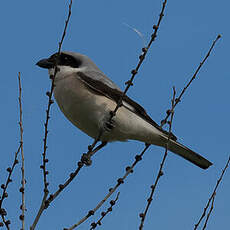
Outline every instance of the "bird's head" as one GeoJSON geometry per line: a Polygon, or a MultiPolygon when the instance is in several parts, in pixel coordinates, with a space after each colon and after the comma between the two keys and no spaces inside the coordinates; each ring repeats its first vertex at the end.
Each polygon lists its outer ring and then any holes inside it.
{"type": "Polygon", "coordinates": [[[61,54],[55,53],[48,58],[46,58],[42,59],[35,64],[42,68],[48,69],[49,73],[49,75],[53,75],[54,74],[55,66],[57,67],[57,73],[56,77],[59,78],[59,76],[63,76],[68,75],[75,72],[84,71],[88,71],[98,69],[96,65],[85,55],[80,54],[75,52],[64,51],[59,53],[61,54]]]}

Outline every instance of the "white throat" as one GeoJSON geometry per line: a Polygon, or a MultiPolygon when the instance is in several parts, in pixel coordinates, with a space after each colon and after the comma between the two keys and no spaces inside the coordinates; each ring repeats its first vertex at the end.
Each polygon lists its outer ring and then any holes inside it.
{"type": "MultiPolygon", "coordinates": [[[[55,77],[55,80],[59,80],[63,79],[71,74],[76,73],[80,71],[84,71],[85,69],[85,67],[78,68],[74,68],[69,66],[56,66],[58,67],[58,71],[55,77]]],[[[54,68],[50,68],[48,71],[49,75],[54,75],[54,68]]]]}

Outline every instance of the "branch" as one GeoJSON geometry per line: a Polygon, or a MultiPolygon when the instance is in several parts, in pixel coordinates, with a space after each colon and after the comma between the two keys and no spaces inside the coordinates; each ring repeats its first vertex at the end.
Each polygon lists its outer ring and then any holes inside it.
{"type": "Polygon", "coordinates": [[[19,124],[20,128],[20,141],[21,149],[20,147],[22,161],[21,166],[21,176],[22,174],[21,185],[20,191],[22,195],[22,203],[20,207],[21,211],[22,211],[20,216],[19,217],[22,223],[22,230],[25,230],[25,209],[26,211],[25,204],[25,183],[26,183],[25,179],[25,175],[24,158],[23,141],[23,132],[22,115],[22,95],[21,78],[21,74],[19,71],[18,75],[19,89],[19,100],[20,118],[19,124]]]}
{"type": "Polygon", "coordinates": [[[147,204],[144,212],[139,215],[141,219],[141,224],[140,222],[139,230],[142,230],[143,228],[145,219],[150,206],[153,199],[153,197],[156,187],[161,176],[163,176],[163,171],[162,171],[168,152],[168,145],[170,141],[172,127],[172,123],[174,114],[174,110],[173,110],[175,103],[175,98],[176,94],[175,87],[173,87],[173,95],[171,103],[171,108],[170,113],[171,115],[169,123],[168,121],[169,127],[169,131],[168,138],[165,149],[165,153],[161,163],[160,166],[157,177],[153,185],[151,185],[151,192],[149,197],[147,200],[147,204]]]}
{"type": "MultiPolygon", "coordinates": [[[[222,172],[218,180],[217,181],[217,182],[212,194],[211,195],[208,201],[200,218],[197,223],[198,224],[195,224],[194,230],[196,230],[204,217],[205,217],[206,213],[207,210],[210,205],[211,201],[212,201],[213,204],[214,200],[215,195],[216,197],[216,192],[219,185],[223,178],[225,172],[229,165],[230,161],[230,155],[223,170],[222,171],[222,172]]],[[[211,210],[210,212],[211,214],[212,209],[209,210],[211,210]]],[[[208,217],[207,220],[208,222],[208,217]]]]}
{"type": "Polygon", "coordinates": [[[146,145],[144,149],[139,156],[138,154],[137,156],[136,154],[134,163],[130,166],[126,167],[126,172],[122,178],[118,178],[117,180],[117,184],[112,188],[109,189],[109,193],[99,202],[95,208],[89,211],[87,215],[86,215],[75,224],[73,225],[69,228],[64,228],[64,230],[72,230],[79,226],[81,224],[85,221],[97,211],[108,199],[117,189],[120,185],[124,183],[124,181],[129,174],[132,173],[135,166],[139,161],[141,161],[144,154],[149,147],[151,145],[147,144],[146,145]]]}
{"type": "MultiPolygon", "coordinates": [[[[54,75],[51,76],[51,87],[50,92],[45,93],[48,97],[48,104],[46,112],[46,120],[44,125],[45,129],[45,132],[43,142],[44,142],[43,149],[44,150],[42,154],[43,158],[43,163],[41,166],[42,171],[43,169],[44,188],[44,195],[48,196],[49,190],[48,192],[48,187],[49,183],[47,182],[47,178],[48,172],[46,169],[46,163],[48,163],[48,159],[46,158],[47,144],[48,131],[48,127],[50,116],[50,112],[51,106],[54,102],[52,98],[54,89],[55,87],[54,80],[57,73],[58,72],[57,65],[55,65],[55,68],[54,75]]],[[[70,18],[71,14],[72,0],[70,0],[69,9],[69,11],[67,19],[65,22],[65,25],[61,40],[59,43],[58,54],[59,55],[60,55],[61,49],[66,33],[67,28],[70,18]]]]}
{"type": "Polygon", "coordinates": [[[99,225],[101,225],[101,222],[109,212],[112,212],[112,208],[116,203],[117,199],[118,200],[120,192],[119,194],[119,191],[115,199],[116,200],[111,200],[110,202],[110,206],[107,210],[106,212],[102,212],[101,214],[101,218],[95,223],[96,222],[91,223],[91,227],[90,230],[96,229],[95,228],[99,225]]]}
{"type": "Polygon", "coordinates": [[[205,230],[210,216],[212,211],[214,207],[214,202],[216,193],[215,195],[214,193],[214,197],[213,195],[211,206],[206,218],[204,225],[202,229],[203,230],[205,230]]]}
{"type": "MultiPolygon", "coordinates": [[[[204,64],[210,55],[216,43],[221,37],[220,33],[213,42],[210,48],[205,57],[199,65],[196,70],[194,74],[188,83],[183,89],[180,94],[175,100],[173,111],[176,106],[181,100],[182,96],[183,96],[187,89],[191,84],[194,79],[195,79],[201,68],[204,64]]],[[[170,111],[168,109],[167,114],[167,115],[164,120],[161,121],[161,126],[162,126],[167,123],[167,119],[168,119],[170,115],[170,111]]]]}
{"type": "MultiPolygon", "coordinates": [[[[5,184],[1,184],[1,189],[3,190],[0,201],[0,214],[2,218],[3,222],[8,230],[10,230],[10,225],[11,221],[10,220],[6,220],[5,216],[7,215],[6,209],[2,208],[3,201],[8,197],[7,189],[10,182],[12,182],[12,181],[11,177],[15,167],[19,162],[17,158],[21,148],[21,142],[15,154],[14,159],[12,166],[7,168],[7,172],[9,173],[6,181],[5,184]]],[[[0,223],[0,227],[2,224],[3,223],[0,223]]]]}
{"type": "Polygon", "coordinates": [[[84,157],[86,155],[91,155],[91,156],[101,149],[103,147],[106,145],[103,141],[102,144],[97,147],[93,150],[89,150],[87,153],[82,155],[81,160],[77,163],[78,167],[74,172],[70,173],[69,178],[63,183],[65,184],[59,184],[59,187],[57,191],[52,194],[51,193],[49,197],[46,201],[45,199],[45,208],[49,208],[48,207],[53,200],[58,197],[58,196],[73,180],[78,174],[80,170],[84,165],[86,160],[84,157]]]}
{"type": "MultiPolygon", "coordinates": [[[[3,191],[0,200],[0,212],[1,218],[2,216],[3,223],[1,223],[0,221],[0,227],[4,225],[2,224],[4,223],[7,229],[8,230],[10,230],[10,226],[11,220],[6,220],[5,216],[7,215],[6,209],[2,208],[3,202],[8,196],[7,190],[9,183],[13,182],[12,181],[11,177],[15,167],[19,162],[18,159],[18,155],[21,149],[22,158],[24,159],[23,148],[23,135],[22,116],[22,102],[21,98],[22,92],[21,86],[20,71],[18,75],[19,87],[19,99],[18,97],[19,103],[19,114],[20,118],[19,119],[20,135],[20,139],[19,146],[14,156],[14,160],[12,164],[12,166],[7,168],[7,172],[9,173],[7,178],[5,184],[1,184],[1,188],[3,191]]],[[[22,165],[23,171],[22,176],[23,178],[24,172],[24,162],[23,160],[22,165]]],[[[23,190],[22,197],[22,203],[21,210],[23,206],[23,204],[24,192],[23,190]]],[[[22,224],[24,227],[24,221],[23,219],[22,224]]],[[[22,188],[20,188],[20,192],[22,192],[22,188]]],[[[21,214],[20,217],[21,219],[21,214]]]]}
{"type": "Polygon", "coordinates": [[[142,48],[142,53],[139,57],[139,61],[135,69],[132,70],[131,73],[132,74],[130,79],[125,83],[127,85],[121,97],[120,98],[114,111],[111,111],[110,116],[110,122],[115,115],[117,111],[122,105],[122,101],[127,92],[132,85],[133,87],[133,82],[135,77],[145,58],[148,52],[148,51],[152,44],[155,40],[156,39],[158,30],[162,19],[164,15],[165,5],[166,7],[167,0],[165,0],[163,3],[162,7],[157,24],[152,26],[154,31],[148,44],[147,47],[142,48]]]}
{"type": "MultiPolygon", "coordinates": [[[[49,183],[47,182],[47,178],[48,172],[46,169],[46,164],[48,163],[48,159],[46,157],[47,147],[48,127],[50,116],[50,112],[51,106],[54,102],[52,98],[55,85],[54,82],[55,77],[58,71],[57,66],[57,62],[55,65],[54,75],[49,77],[51,77],[51,87],[50,92],[48,92],[46,93],[48,97],[48,103],[46,113],[46,120],[44,125],[45,129],[44,133],[45,131],[43,142],[43,151],[42,156],[43,160],[43,164],[40,166],[43,172],[44,190],[43,198],[42,199],[41,205],[33,223],[29,230],[31,230],[35,229],[37,223],[40,218],[41,215],[44,210],[45,206],[45,202],[47,197],[49,193],[48,188],[49,183]]],[[[65,22],[65,25],[61,40],[59,43],[58,50],[58,55],[60,55],[61,49],[66,33],[71,14],[72,6],[72,0],[70,0],[69,7],[69,9],[67,19],[65,22]]]]}
{"type": "MultiPolygon", "coordinates": [[[[187,85],[184,88],[181,92],[179,96],[180,97],[175,98],[175,89],[172,90],[174,90],[173,95],[172,105],[170,110],[167,110],[167,115],[164,120],[161,121],[161,127],[167,123],[169,123],[169,134],[171,133],[171,127],[174,110],[178,103],[181,101],[182,97],[192,82],[196,77],[199,71],[209,56],[216,43],[221,37],[222,36],[218,35],[212,44],[208,52],[205,57],[200,64],[196,70],[194,74],[187,85]],[[167,121],[170,116],[171,116],[171,118],[169,122],[167,121]]],[[[141,223],[139,227],[139,230],[142,230],[146,216],[147,213],[150,205],[152,201],[153,196],[157,185],[160,178],[163,174],[162,169],[167,156],[168,147],[168,143],[167,143],[167,144],[164,156],[160,165],[160,169],[159,169],[157,177],[154,184],[151,187],[151,193],[148,199],[147,200],[147,204],[144,212],[139,215],[141,219],[141,223]]],[[[168,141],[169,143],[170,136],[170,134],[168,138],[168,141]]]]}

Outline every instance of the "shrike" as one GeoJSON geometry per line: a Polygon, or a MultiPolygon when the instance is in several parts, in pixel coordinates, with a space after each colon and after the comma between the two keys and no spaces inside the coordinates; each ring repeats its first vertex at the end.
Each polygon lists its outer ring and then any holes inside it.
{"type": "MultiPolygon", "coordinates": [[[[100,141],[107,142],[117,141],[136,140],[146,143],[155,145],[165,147],[168,139],[168,132],[164,130],[155,122],[151,118],[146,112],[144,108],[127,96],[123,97],[122,105],[118,110],[111,122],[108,122],[110,117],[110,112],[114,110],[122,94],[120,88],[111,80],[86,56],[79,53],[71,52],[61,52],[59,57],[56,53],[46,59],[41,60],[36,64],[40,67],[48,69],[50,75],[54,75],[55,62],[58,70],[55,79],[54,96],[61,110],[69,121],[92,138],[97,139],[101,132],[100,141]]],[[[168,145],[168,149],[203,169],[207,169],[212,163],[198,154],[178,142],[176,136],[172,135],[168,145]]]]}

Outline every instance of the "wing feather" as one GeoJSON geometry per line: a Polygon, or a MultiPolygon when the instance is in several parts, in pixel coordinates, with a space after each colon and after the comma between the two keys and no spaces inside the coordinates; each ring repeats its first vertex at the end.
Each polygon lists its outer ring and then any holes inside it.
{"type": "MultiPolygon", "coordinates": [[[[118,103],[123,93],[118,87],[116,88],[111,88],[108,84],[104,84],[102,81],[93,79],[86,74],[82,72],[77,72],[77,74],[82,82],[84,83],[86,87],[87,87],[95,93],[101,95],[105,96],[113,100],[117,103],[118,103]]],[[[139,116],[146,121],[165,134],[168,135],[168,132],[164,130],[154,121],[151,118],[147,113],[144,108],[130,98],[126,95],[124,95],[122,105],[139,116]]],[[[171,139],[175,141],[177,140],[176,136],[172,134],[171,139]]]]}

